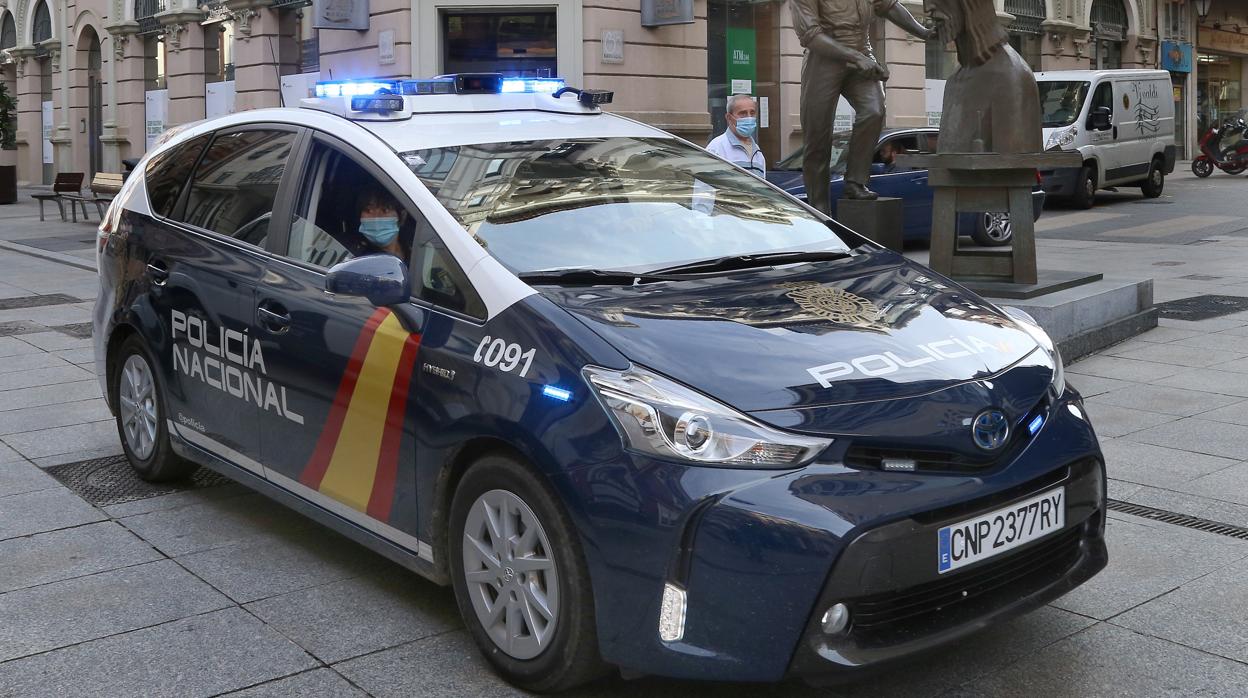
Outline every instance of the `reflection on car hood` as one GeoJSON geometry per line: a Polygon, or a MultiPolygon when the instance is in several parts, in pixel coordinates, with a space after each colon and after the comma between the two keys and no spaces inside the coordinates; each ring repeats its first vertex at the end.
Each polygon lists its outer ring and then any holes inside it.
{"type": "Polygon", "coordinates": [[[643,364],[746,412],[796,408],[915,396],[993,374],[1019,361],[1038,347],[1034,340],[1007,316],[959,286],[889,252],[873,252],[850,259],[690,280],[639,285],[543,288],[545,294],[588,325],[638,365],[643,364]]]}

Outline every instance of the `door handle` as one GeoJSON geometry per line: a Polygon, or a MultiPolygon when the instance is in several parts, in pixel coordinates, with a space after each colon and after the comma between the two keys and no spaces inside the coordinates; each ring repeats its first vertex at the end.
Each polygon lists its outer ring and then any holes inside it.
{"type": "Polygon", "coordinates": [[[167,281],[170,273],[164,263],[158,260],[153,260],[146,263],[146,271],[147,275],[151,280],[154,285],[160,286],[164,286],[167,281]]]}
{"type": "Polygon", "coordinates": [[[271,306],[277,308],[277,310],[272,309],[265,304],[261,304],[257,309],[257,319],[260,325],[271,332],[276,333],[283,333],[289,329],[291,322],[291,316],[280,306],[271,306]]]}

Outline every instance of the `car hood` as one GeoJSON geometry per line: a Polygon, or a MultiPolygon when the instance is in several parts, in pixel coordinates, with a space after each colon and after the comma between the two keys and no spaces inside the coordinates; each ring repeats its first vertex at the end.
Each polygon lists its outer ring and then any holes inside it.
{"type": "Polygon", "coordinates": [[[843,260],[795,265],[693,280],[635,285],[545,288],[544,293],[633,360],[746,412],[821,406],[922,395],[1000,372],[1037,349],[1036,341],[1008,316],[960,286],[890,252],[874,251],[843,260]]]}

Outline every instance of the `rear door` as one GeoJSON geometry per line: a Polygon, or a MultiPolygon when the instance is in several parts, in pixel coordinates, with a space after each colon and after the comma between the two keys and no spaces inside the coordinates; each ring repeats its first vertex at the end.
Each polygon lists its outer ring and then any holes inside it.
{"type": "Polygon", "coordinates": [[[179,182],[165,180],[148,189],[158,221],[144,232],[150,256],[145,261],[154,306],[165,335],[159,351],[167,386],[170,427],[190,443],[263,476],[257,419],[262,410],[285,413],[284,398],[268,378],[266,358],[254,335],[255,288],[265,270],[268,226],[299,131],[289,126],[268,125],[228,128],[196,140],[194,153],[185,150],[171,154],[190,175],[179,182]]]}

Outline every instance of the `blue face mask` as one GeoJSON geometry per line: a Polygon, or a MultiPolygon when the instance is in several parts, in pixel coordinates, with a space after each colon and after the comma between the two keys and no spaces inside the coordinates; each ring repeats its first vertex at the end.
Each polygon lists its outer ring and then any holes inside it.
{"type": "Polygon", "coordinates": [[[359,231],[371,243],[377,246],[385,246],[394,240],[399,232],[398,217],[380,217],[378,218],[361,218],[359,231]]]}
{"type": "Polygon", "coordinates": [[[747,138],[751,138],[755,135],[757,128],[757,119],[754,117],[743,117],[736,120],[736,129],[739,134],[747,138]]]}

